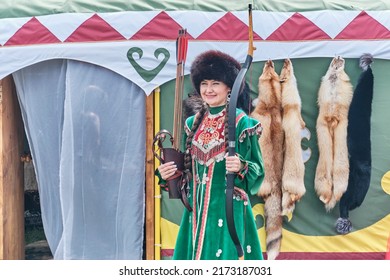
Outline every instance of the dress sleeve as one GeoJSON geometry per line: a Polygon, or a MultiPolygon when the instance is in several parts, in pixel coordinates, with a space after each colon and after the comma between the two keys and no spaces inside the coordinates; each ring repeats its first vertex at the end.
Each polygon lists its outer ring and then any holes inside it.
{"type": "Polygon", "coordinates": [[[167,190],[167,184],[166,180],[162,179],[162,178],[158,169],[155,169],[155,175],[158,179],[158,185],[160,185],[160,186],[163,190],[167,190]]]}
{"type": "Polygon", "coordinates": [[[261,151],[259,143],[259,139],[262,129],[261,125],[258,121],[247,116],[246,116],[241,119],[237,125],[237,136],[236,141],[237,149],[237,153],[240,159],[243,164],[243,168],[238,173],[235,179],[235,185],[244,190],[249,194],[253,195],[257,193],[264,179],[264,165],[261,151]]]}

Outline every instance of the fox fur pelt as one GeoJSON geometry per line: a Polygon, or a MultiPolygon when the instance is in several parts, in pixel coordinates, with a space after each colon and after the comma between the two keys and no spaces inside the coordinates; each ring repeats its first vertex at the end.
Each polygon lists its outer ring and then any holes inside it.
{"type": "Polygon", "coordinates": [[[263,157],[265,172],[265,177],[258,194],[261,197],[265,199],[270,195],[274,185],[277,183],[281,182],[281,178],[283,162],[283,142],[284,136],[282,127],[281,88],[279,77],[275,70],[273,61],[269,60],[264,65],[262,73],[259,78],[259,94],[258,101],[254,110],[251,115],[253,117],[261,122],[263,129],[262,135],[259,141],[263,157]]]}
{"type": "Polygon", "coordinates": [[[295,203],[300,200],[306,191],[304,183],[304,178],[305,168],[302,155],[301,142],[301,130],[305,127],[305,123],[302,118],[301,113],[301,99],[299,93],[296,79],[292,63],[290,59],[285,59],[283,67],[281,71],[280,78],[282,94],[282,104],[283,114],[282,125],[284,132],[284,159],[282,181],[282,214],[287,215],[291,214],[295,208],[295,203]]]}
{"type": "Polygon", "coordinates": [[[370,66],[373,60],[372,54],[365,54],[360,57],[360,66],[363,70],[359,78],[352,100],[348,116],[347,143],[348,147],[350,171],[349,176],[348,186],[346,191],[341,198],[339,205],[340,218],[336,221],[336,231],[344,235],[352,230],[352,224],[349,220],[349,211],[359,207],[362,203],[366,195],[369,188],[371,176],[371,142],[370,138],[371,126],[371,119],[373,92],[374,77],[370,66]]]}
{"type": "Polygon", "coordinates": [[[282,225],[283,221],[281,203],[282,194],[281,189],[281,182],[283,162],[283,144],[284,138],[282,126],[281,97],[281,87],[279,77],[274,68],[274,64],[270,59],[264,63],[263,71],[259,78],[259,95],[257,104],[251,116],[262,123],[263,131],[259,141],[263,157],[265,177],[257,196],[264,198],[265,226],[266,236],[267,258],[269,260],[275,259],[278,255],[280,250],[282,235],[282,225]]]}
{"type": "Polygon", "coordinates": [[[348,113],[353,93],[353,88],[351,83],[349,77],[344,70],[345,62],[343,58],[340,56],[333,58],[325,75],[322,79],[318,94],[318,99],[319,113],[316,125],[319,154],[315,177],[315,190],[320,199],[324,204],[327,211],[331,210],[341,198],[348,186],[349,168],[347,140],[348,113]]]}

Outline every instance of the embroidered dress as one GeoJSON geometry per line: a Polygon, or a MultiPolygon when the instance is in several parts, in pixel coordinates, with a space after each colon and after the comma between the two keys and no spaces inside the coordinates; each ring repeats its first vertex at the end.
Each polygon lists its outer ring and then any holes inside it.
{"type": "MultiPolygon", "coordinates": [[[[191,149],[193,172],[193,179],[190,185],[189,200],[194,211],[188,212],[185,208],[175,248],[173,259],[214,260],[233,260],[238,259],[237,251],[228,231],[225,210],[226,169],[225,164],[224,121],[226,113],[225,106],[211,108],[210,112],[205,116],[194,136],[191,149]]],[[[249,117],[241,110],[237,108],[236,127],[236,150],[244,166],[235,180],[234,211],[234,217],[237,233],[244,250],[244,259],[263,259],[262,253],[255,222],[250,203],[247,194],[257,194],[264,177],[263,161],[258,141],[261,131],[261,126],[259,122],[249,117]]],[[[187,135],[194,121],[194,116],[187,119],[185,128],[187,135]]]]}

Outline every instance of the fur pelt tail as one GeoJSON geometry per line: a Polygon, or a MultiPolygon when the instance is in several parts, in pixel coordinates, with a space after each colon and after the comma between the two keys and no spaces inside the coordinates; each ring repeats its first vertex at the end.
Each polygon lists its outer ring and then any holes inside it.
{"type": "Polygon", "coordinates": [[[371,119],[373,92],[374,77],[370,66],[373,61],[372,54],[365,54],[361,56],[359,64],[363,71],[360,76],[357,85],[355,89],[348,116],[348,131],[347,142],[348,146],[350,170],[347,190],[342,197],[339,205],[340,217],[336,223],[336,231],[344,235],[352,230],[352,224],[349,220],[349,211],[359,207],[362,203],[366,195],[369,188],[371,177],[371,142],[370,138],[371,124],[371,119]]]}
{"type": "Polygon", "coordinates": [[[277,186],[270,194],[265,201],[264,209],[265,223],[266,240],[267,260],[275,260],[280,252],[282,237],[282,226],[283,222],[281,200],[282,195],[280,186],[277,186]]]}

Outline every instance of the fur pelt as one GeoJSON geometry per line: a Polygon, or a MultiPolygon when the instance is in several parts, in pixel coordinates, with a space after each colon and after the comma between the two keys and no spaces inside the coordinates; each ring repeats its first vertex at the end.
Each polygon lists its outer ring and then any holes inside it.
{"type": "Polygon", "coordinates": [[[353,88],[349,78],[344,69],[345,63],[344,59],[340,56],[333,58],[326,73],[322,78],[321,84],[318,93],[318,100],[319,112],[316,125],[319,154],[315,177],[315,190],[320,199],[324,204],[327,211],[331,210],[341,198],[343,194],[347,189],[349,173],[349,167],[347,139],[348,113],[353,93],[353,88]]]}
{"type": "Polygon", "coordinates": [[[262,75],[259,78],[259,95],[257,104],[251,116],[261,122],[263,129],[259,142],[261,149],[264,163],[265,177],[258,194],[261,197],[265,199],[271,194],[272,187],[276,185],[276,183],[281,182],[281,177],[283,162],[283,138],[284,138],[282,126],[281,99],[281,87],[279,77],[275,70],[273,61],[269,60],[264,64],[262,75]]]}
{"type": "Polygon", "coordinates": [[[341,198],[339,206],[340,217],[336,224],[336,231],[344,235],[352,230],[352,224],[349,220],[349,211],[359,207],[362,203],[366,195],[369,188],[371,176],[371,142],[370,138],[371,126],[371,119],[373,92],[374,77],[370,66],[373,59],[372,55],[368,54],[363,54],[360,59],[360,66],[363,70],[360,76],[356,87],[354,93],[350,107],[348,116],[347,141],[349,156],[349,162],[350,168],[348,186],[346,191],[341,198]]]}
{"type": "Polygon", "coordinates": [[[284,140],[284,159],[282,181],[282,215],[291,215],[295,208],[295,203],[300,200],[306,191],[304,180],[305,167],[302,155],[301,142],[301,130],[306,126],[301,114],[301,99],[299,93],[296,79],[292,63],[290,59],[285,59],[283,67],[280,76],[282,95],[282,104],[283,114],[282,125],[285,137],[284,140]]]}
{"type": "Polygon", "coordinates": [[[280,249],[282,237],[282,225],[283,221],[281,203],[282,194],[281,189],[281,182],[283,162],[283,138],[284,140],[282,125],[281,100],[281,87],[279,77],[275,70],[273,61],[269,60],[265,63],[261,76],[259,78],[259,95],[257,104],[251,116],[261,122],[263,128],[262,137],[260,137],[259,142],[263,156],[265,177],[257,195],[264,199],[265,224],[267,255],[267,259],[272,260],[278,256],[280,249]]]}

